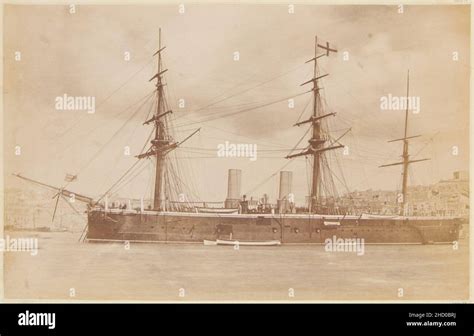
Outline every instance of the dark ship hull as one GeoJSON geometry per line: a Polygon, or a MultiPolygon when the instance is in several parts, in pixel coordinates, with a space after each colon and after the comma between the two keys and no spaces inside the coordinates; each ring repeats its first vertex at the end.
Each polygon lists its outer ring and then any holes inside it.
{"type": "Polygon", "coordinates": [[[88,228],[86,239],[90,241],[130,241],[153,242],[203,242],[203,240],[228,239],[251,241],[280,240],[283,244],[324,244],[326,239],[341,238],[345,239],[362,238],[366,244],[411,244],[452,243],[458,240],[462,225],[460,219],[454,218],[382,216],[331,216],[300,214],[293,215],[251,214],[208,214],[146,211],[142,213],[135,211],[127,211],[95,209],[88,212],[88,228]]]}

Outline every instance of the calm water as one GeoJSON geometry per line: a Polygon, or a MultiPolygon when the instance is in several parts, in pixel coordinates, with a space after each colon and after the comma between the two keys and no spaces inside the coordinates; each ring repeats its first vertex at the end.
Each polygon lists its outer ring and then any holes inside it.
{"type": "Polygon", "coordinates": [[[27,252],[6,252],[4,261],[5,271],[5,298],[10,299],[129,300],[347,300],[462,300],[468,299],[468,251],[467,241],[461,241],[458,251],[449,245],[411,246],[366,246],[364,255],[358,257],[355,253],[327,252],[320,246],[241,247],[238,251],[229,246],[216,246],[165,244],[131,244],[128,250],[124,244],[78,243],[79,234],[68,233],[6,232],[11,237],[38,237],[39,254],[33,257],[27,252]],[[403,298],[398,298],[399,288],[403,288],[403,298]],[[69,295],[75,291],[75,298],[69,295]],[[289,293],[294,293],[294,297],[289,297],[289,293]]]}

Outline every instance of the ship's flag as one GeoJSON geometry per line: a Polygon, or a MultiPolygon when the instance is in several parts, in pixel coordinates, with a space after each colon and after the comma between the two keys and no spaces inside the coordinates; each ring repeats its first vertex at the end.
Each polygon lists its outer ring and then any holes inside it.
{"type": "Polygon", "coordinates": [[[67,174],[66,173],[65,180],[67,182],[72,182],[76,180],[77,180],[77,175],[67,174]]]}

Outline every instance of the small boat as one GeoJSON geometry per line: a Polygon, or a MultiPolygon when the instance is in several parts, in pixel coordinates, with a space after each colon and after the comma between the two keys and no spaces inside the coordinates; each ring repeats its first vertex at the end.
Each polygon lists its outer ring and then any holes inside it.
{"type": "Polygon", "coordinates": [[[217,241],[205,240],[203,241],[204,245],[209,246],[215,246],[217,245],[217,241]]]}
{"type": "Polygon", "coordinates": [[[234,245],[243,246],[276,246],[281,245],[281,241],[277,240],[261,241],[247,241],[231,240],[227,240],[217,239],[216,241],[204,240],[204,245],[210,246],[214,245],[231,245],[236,246],[234,245]]]}

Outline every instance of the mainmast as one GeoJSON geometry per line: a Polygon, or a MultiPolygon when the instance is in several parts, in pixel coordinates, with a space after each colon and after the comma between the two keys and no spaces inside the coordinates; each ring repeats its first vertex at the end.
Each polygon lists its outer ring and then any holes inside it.
{"type": "Polygon", "coordinates": [[[422,135],[408,136],[408,121],[409,99],[409,69],[407,75],[407,82],[406,105],[405,116],[404,133],[404,137],[399,139],[390,140],[389,142],[403,141],[402,161],[400,162],[389,164],[379,166],[381,167],[385,167],[397,165],[403,165],[402,178],[402,193],[400,203],[399,215],[401,216],[405,215],[407,211],[406,206],[408,179],[408,172],[409,164],[417,162],[429,160],[428,158],[415,160],[409,160],[409,144],[408,140],[414,138],[419,137],[422,135]]]}
{"type": "Polygon", "coordinates": [[[330,74],[319,75],[318,70],[318,58],[325,56],[329,56],[330,52],[337,52],[337,50],[329,47],[329,41],[324,45],[318,44],[318,39],[316,35],[315,40],[314,57],[305,63],[314,62],[313,78],[300,85],[302,86],[308,84],[313,83],[313,109],[312,116],[308,119],[304,121],[296,123],[295,126],[299,126],[308,123],[312,123],[312,136],[309,140],[309,147],[303,152],[286,156],[289,158],[312,155],[313,159],[311,192],[309,206],[309,211],[314,213],[319,212],[321,200],[320,200],[322,185],[322,168],[321,155],[326,151],[344,147],[340,144],[332,146],[324,147],[324,145],[329,139],[325,138],[321,131],[321,120],[329,116],[334,116],[335,112],[325,114],[320,112],[323,110],[321,105],[320,92],[319,80],[330,74]],[[318,55],[319,49],[323,49],[325,52],[318,55]]]}

